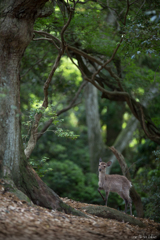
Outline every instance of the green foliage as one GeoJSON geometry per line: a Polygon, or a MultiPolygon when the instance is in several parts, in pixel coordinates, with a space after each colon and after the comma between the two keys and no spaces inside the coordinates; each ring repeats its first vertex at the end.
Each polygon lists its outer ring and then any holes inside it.
{"type": "Polygon", "coordinates": [[[156,168],[148,172],[148,180],[147,184],[144,188],[144,189],[148,196],[145,200],[145,206],[146,210],[145,212],[145,216],[155,220],[155,221],[160,222],[160,150],[156,150],[158,151],[154,151],[155,157],[156,157],[155,162],[156,168]]]}
{"type": "Polygon", "coordinates": [[[52,170],[52,171],[47,172],[47,173],[44,178],[44,180],[56,193],[62,197],[66,197],[77,200],[82,201],[93,203],[97,201],[99,197],[97,193],[97,178],[96,174],[89,173],[85,175],[82,171],[82,169],[72,162],[68,160],[67,160],[63,162],[52,160],[50,159],[49,163],[47,163],[42,167],[47,170],[49,166],[52,170]]]}
{"type": "Polygon", "coordinates": [[[56,128],[53,126],[50,127],[50,131],[48,131],[40,138],[36,147],[32,155],[36,162],[36,158],[41,159],[44,154],[49,158],[53,158],[62,162],[66,161],[64,160],[69,160],[76,164],[82,168],[84,172],[88,172],[90,169],[89,162],[89,158],[87,138],[87,130],[85,125],[84,127],[85,121],[85,117],[83,120],[82,116],[84,117],[84,107],[80,106],[82,107],[77,107],[77,111],[75,111],[76,118],[77,117],[79,117],[78,125],[74,126],[72,122],[71,121],[70,115],[71,113],[69,112],[64,115],[65,121],[61,122],[59,128],[65,129],[69,129],[70,132],[74,132],[74,135],[79,137],[73,140],[72,140],[71,136],[66,139],[66,137],[60,137],[59,138],[57,134],[55,134],[56,128]],[[81,116],[82,120],[79,120],[81,116]]]}
{"type": "Polygon", "coordinates": [[[49,129],[46,131],[51,131],[59,137],[71,138],[72,140],[77,138],[80,135],[75,135],[73,131],[65,130],[59,127],[64,120],[57,117],[57,114],[55,110],[54,112],[54,106],[53,104],[48,106],[49,107],[45,109],[45,108],[41,106],[41,102],[37,102],[37,100],[33,101],[32,99],[32,106],[33,106],[28,112],[27,110],[27,115],[23,117],[22,126],[22,139],[26,142],[30,135],[31,128],[34,122],[35,116],[37,114],[42,114],[42,116],[39,123],[39,127],[43,125],[49,118],[52,118],[52,126],[56,127],[55,128],[54,130],[49,129]]]}
{"type": "Polygon", "coordinates": [[[153,219],[158,222],[160,221],[160,210],[159,206],[160,200],[160,167],[160,151],[158,146],[150,140],[146,140],[144,143],[138,144],[138,150],[136,154],[134,154],[133,163],[131,170],[132,176],[132,181],[136,189],[140,195],[141,197],[144,208],[144,211],[145,217],[153,219]],[[154,149],[159,149],[157,150],[154,149]]]}
{"type": "Polygon", "coordinates": [[[76,139],[79,135],[74,135],[73,131],[66,130],[65,132],[62,128],[58,128],[55,130],[55,134],[59,137],[67,137],[72,139],[76,139]]]}
{"type": "MultiPolygon", "coordinates": [[[[99,194],[97,190],[98,186],[98,176],[93,173],[83,173],[82,169],[76,164],[68,160],[62,162],[55,160],[49,159],[45,157],[41,160],[39,160],[35,165],[35,161],[31,160],[30,162],[37,172],[43,179],[47,184],[51,188],[61,197],[67,197],[71,199],[94,204],[99,204],[104,205],[104,202],[99,194]]],[[[124,209],[124,203],[120,197],[117,194],[111,193],[108,201],[108,205],[117,209],[122,210],[124,209]]],[[[102,195],[105,195],[104,191],[102,195]]]]}
{"type": "Polygon", "coordinates": [[[40,177],[44,177],[46,173],[53,170],[53,169],[48,166],[48,163],[45,162],[49,159],[47,157],[43,157],[42,159],[34,161],[34,159],[29,159],[29,162],[36,171],[40,177]],[[46,163],[45,166],[46,166],[44,170],[44,163],[46,163]]]}
{"type": "Polygon", "coordinates": [[[160,96],[156,96],[158,97],[156,98],[152,101],[152,104],[150,104],[149,109],[150,115],[152,120],[157,127],[160,127],[160,114],[159,116],[160,108],[160,96]]]}
{"type": "MultiPolygon", "coordinates": [[[[66,91],[67,87],[73,86],[73,84],[77,84],[75,85],[79,86],[79,84],[82,80],[82,77],[80,72],[75,65],[74,66],[70,59],[64,56],[61,60],[60,65],[57,70],[56,73],[56,75],[61,75],[65,81],[64,88],[66,91]]],[[[73,61],[77,62],[76,60],[73,61]]]]}
{"type": "MultiPolygon", "coordinates": [[[[41,104],[44,97],[43,87],[57,56],[58,52],[53,44],[44,40],[39,41],[32,41],[25,52],[21,66],[21,89],[22,133],[26,142],[28,139],[35,114],[43,114],[39,127],[40,131],[43,127],[45,122],[52,117],[53,121],[52,125],[39,141],[31,157],[30,163],[49,186],[62,197],[66,197],[81,201],[93,203],[104,204],[97,191],[98,183],[98,177],[90,172],[90,168],[87,133],[84,104],[83,102],[71,111],[63,114],[63,120],[56,116],[57,112],[67,106],[73,98],[82,80],[81,73],[71,62],[65,54],[62,58],[53,78],[48,90],[48,95],[49,105],[48,109],[41,108],[41,104]]],[[[71,23],[64,36],[66,43],[78,48],[104,62],[112,55],[123,33],[123,40],[114,60],[120,59],[120,66],[122,73],[122,83],[124,90],[130,93],[137,101],[149,94],[151,85],[155,83],[159,83],[160,69],[159,64],[160,60],[159,53],[160,48],[159,41],[160,36],[158,14],[159,3],[155,4],[148,0],[141,8],[139,1],[132,5],[126,20],[127,23],[125,27],[122,23],[125,12],[124,2],[118,1],[110,1],[110,9],[106,6],[106,1],[102,0],[99,2],[88,2],[84,4],[77,4],[71,23]],[[116,25],[119,18],[113,26],[107,23],[111,8],[121,14],[119,23],[120,29],[118,30],[116,25]],[[157,20],[151,21],[151,15],[146,13],[149,8],[156,11],[157,20]]],[[[127,148],[124,153],[128,162],[131,166],[133,180],[143,200],[146,216],[155,219],[159,222],[159,210],[158,206],[160,190],[158,186],[159,182],[159,161],[154,158],[152,152],[157,149],[157,145],[150,141],[145,139],[144,134],[137,130],[134,136],[137,148],[127,148]]],[[[118,134],[122,130],[123,116],[124,112],[130,115],[129,110],[119,103],[104,99],[100,99],[100,111],[101,123],[104,127],[106,143],[106,132],[111,129],[110,143],[114,142],[118,134]]],[[[60,33],[68,18],[68,13],[62,11],[62,6],[54,4],[54,14],[46,18],[40,18],[36,20],[35,27],[36,30],[43,30],[60,39],[60,33]]],[[[160,109],[160,100],[158,96],[149,107],[149,113],[156,126],[160,127],[160,119],[159,115],[160,109]]],[[[122,199],[115,194],[111,193],[109,197],[108,205],[112,207],[124,209],[124,203],[122,199]]],[[[108,82],[112,84],[114,80],[105,69],[100,72],[108,82]]],[[[113,169],[113,173],[121,174],[120,169],[117,163],[113,169]]],[[[108,64],[116,74],[117,70],[114,63],[108,64]]],[[[6,97],[3,91],[0,97],[6,97]]],[[[78,63],[74,54],[74,62],[78,63]]],[[[36,33],[36,38],[41,37],[36,33]]],[[[86,61],[86,67],[90,63],[86,61]]],[[[128,119],[124,122],[127,123],[128,119]]]]}
{"type": "Polygon", "coordinates": [[[137,61],[139,61],[139,58],[137,57],[134,59],[130,59],[129,63],[128,64],[128,60],[125,61],[127,66],[126,67],[124,72],[125,76],[125,85],[128,91],[131,92],[134,88],[134,91],[135,97],[139,97],[138,98],[143,96],[145,92],[145,89],[150,86],[150,84],[154,82],[155,72],[147,67],[143,66],[143,69],[140,63],[138,67],[137,65],[137,61]],[[134,71],[134,76],[133,74],[134,71]]]}
{"type": "Polygon", "coordinates": [[[71,24],[71,28],[74,29],[75,35],[76,33],[80,42],[81,40],[82,48],[105,55],[110,55],[115,47],[116,43],[113,39],[113,35],[112,37],[112,41],[110,40],[110,36],[112,33],[112,28],[106,24],[106,15],[103,11],[102,7],[99,4],[91,2],[88,2],[88,3],[85,7],[82,5],[78,7],[71,24]]]}
{"type": "Polygon", "coordinates": [[[135,15],[134,15],[133,11],[132,13],[128,18],[127,24],[124,30],[125,34],[124,35],[124,39],[123,46],[124,46],[126,50],[126,54],[130,54],[130,56],[135,57],[135,55],[140,54],[146,54],[153,55],[159,52],[160,48],[158,42],[160,38],[159,25],[159,18],[157,15],[159,11],[160,6],[159,2],[155,3],[148,1],[142,8],[138,10],[139,14],[135,15]]]}

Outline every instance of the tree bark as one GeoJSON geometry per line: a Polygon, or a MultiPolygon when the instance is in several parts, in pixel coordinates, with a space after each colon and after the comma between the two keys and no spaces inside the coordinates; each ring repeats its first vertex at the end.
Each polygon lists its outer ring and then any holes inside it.
{"type": "Polygon", "coordinates": [[[0,7],[0,52],[0,134],[1,138],[0,151],[0,177],[4,179],[13,181],[17,188],[27,195],[34,203],[44,207],[61,210],[78,215],[83,215],[62,202],[58,195],[45,185],[28,163],[25,156],[21,138],[20,125],[20,71],[20,62],[24,52],[29,43],[32,39],[33,33],[33,27],[35,19],[41,14],[43,7],[48,0],[7,0],[1,0],[0,7]]]}
{"type": "MultiPolygon", "coordinates": [[[[0,104],[0,110],[1,122],[0,127],[1,139],[0,154],[0,158],[2,162],[2,166],[1,177],[3,174],[4,177],[9,176],[13,178],[18,183],[20,176],[20,171],[19,167],[20,163],[20,150],[21,146],[20,141],[20,80],[19,75],[20,61],[25,50],[27,46],[32,38],[32,31],[33,27],[34,19],[28,19],[24,18],[19,19],[19,13],[22,8],[22,1],[1,1],[1,12],[0,37],[1,35],[0,44],[0,89],[1,93],[0,104]]],[[[25,6],[25,1],[23,1],[23,2],[25,6]]],[[[29,13],[26,13],[28,17],[29,13]]]]}
{"type": "Polygon", "coordinates": [[[114,209],[110,208],[106,206],[89,206],[82,209],[85,209],[87,213],[101,217],[111,219],[115,219],[122,222],[127,222],[134,225],[141,227],[146,227],[146,225],[142,222],[134,217],[114,209]]]}
{"type": "Polygon", "coordinates": [[[148,113],[146,108],[139,102],[134,99],[129,93],[124,91],[124,89],[122,89],[122,85],[120,84],[121,80],[112,70],[111,67],[107,66],[108,62],[112,61],[113,59],[108,60],[104,65],[100,60],[89,55],[83,51],[69,45],[68,44],[68,49],[74,52],[78,61],[79,67],[85,80],[91,83],[98,89],[102,92],[102,98],[105,98],[113,101],[117,101],[126,102],[128,105],[132,113],[139,122],[140,122],[141,126],[145,133],[148,138],[157,143],[160,144],[160,132],[159,130],[152,121],[148,113]],[[78,54],[89,60],[101,66],[98,71],[92,75],[91,74],[85,65],[82,59],[82,57],[77,57],[78,54]],[[115,83],[111,83],[109,78],[108,77],[102,78],[100,78],[96,76],[102,68],[106,69],[110,75],[112,77],[115,79],[115,83]],[[108,91],[105,87],[105,86],[109,87],[112,91],[108,91]],[[118,82],[118,87],[117,85],[118,82]]]}
{"type": "Polygon", "coordinates": [[[124,103],[118,102],[120,103],[112,102],[112,104],[108,103],[107,106],[107,114],[106,118],[107,118],[106,122],[107,126],[106,133],[107,131],[106,138],[106,143],[109,147],[110,146],[115,142],[115,140],[118,136],[122,130],[122,126],[123,116],[125,112],[125,107],[124,103]]]}
{"type": "Polygon", "coordinates": [[[97,89],[90,83],[89,82],[85,88],[85,99],[86,115],[86,119],[88,131],[88,139],[89,147],[90,161],[91,171],[95,173],[97,173],[97,168],[100,156],[101,157],[103,157],[104,153],[104,146],[102,138],[101,131],[100,121],[98,107],[98,96],[97,89]]]}
{"type": "MultiPolygon", "coordinates": [[[[132,139],[134,131],[136,130],[139,123],[139,122],[133,115],[128,122],[126,127],[121,131],[112,145],[114,145],[115,149],[117,149],[121,154],[123,151],[132,139]]],[[[145,106],[143,107],[147,107],[148,103],[153,99],[155,98],[156,94],[158,94],[158,88],[157,83],[150,88],[150,95],[144,96],[146,97],[142,100],[142,104],[145,106]]],[[[109,174],[113,165],[113,164],[116,160],[116,156],[113,154],[108,150],[107,151],[108,161],[112,161],[112,166],[109,168],[107,168],[107,172],[105,173],[109,174]]]]}
{"type": "MultiPolygon", "coordinates": [[[[123,152],[123,151],[132,139],[134,131],[136,130],[139,123],[139,122],[133,115],[128,122],[126,127],[123,129],[122,130],[118,136],[113,144],[116,149],[121,153],[123,152]]],[[[113,154],[108,150],[107,151],[108,161],[112,161],[112,165],[117,160],[115,155],[113,154]]],[[[109,174],[111,169],[111,167],[109,168],[107,168],[107,172],[105,173],[109,174]]]]}

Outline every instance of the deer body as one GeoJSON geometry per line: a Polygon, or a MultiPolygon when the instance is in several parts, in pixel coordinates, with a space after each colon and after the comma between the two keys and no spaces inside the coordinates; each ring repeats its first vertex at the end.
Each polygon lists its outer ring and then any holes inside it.
{"type": "Polygon", "coordinates": [[[124,199],[125,203],[125,213],[127,210],[128,203],[130,206],[130,213],[132,216],[132,203],[131,199],[129,195],[130,189],[132,185],[130,181],[124,176],[118,175],[108,175],[104,172],[106,172],[106,167],[109,167],[112,163],[110,160],[108,163],[102,162],[100,159],[99,164],[99,180],[98,184],[99,186],[98,190],[104,200],[106,205],[107,205],[107,203],[108,197],[110,192],[115,192],[120,195],[121,198],[124,199]],[[106,197],[104,198],[100,191],[103,188],[106,194],[106,197]]]}

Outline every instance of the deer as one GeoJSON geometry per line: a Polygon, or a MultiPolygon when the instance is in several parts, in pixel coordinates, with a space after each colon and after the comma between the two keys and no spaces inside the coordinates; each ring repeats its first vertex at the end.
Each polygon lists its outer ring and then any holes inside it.
{"type": "Polygon", "coordinates": [[[132,201],[129,195],[130,189],[132,186],[131,182],[124,176],[115,174],[111,175],[106,174],[106,168],[111,166],[113,162],[109,161],[107,163],[103,162],[102,161],[100,157],[99,161],[99,165],[98,169],[99,173],[98,191],[105,202],[106,207],[108,198],[110,192],[116,192],[125,202],[125,213],[127,213],[127,208],[129,204],[130,208],[130,215],[132,215],[132,201]],[[104,197],[101,193],[100,190],[104,189],[106,195],[105,199],[104,197]]]}

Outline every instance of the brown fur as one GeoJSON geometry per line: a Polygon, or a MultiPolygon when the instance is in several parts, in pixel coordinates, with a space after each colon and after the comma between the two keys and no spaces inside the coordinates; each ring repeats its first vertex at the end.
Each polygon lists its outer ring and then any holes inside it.
{"type": "Polygon", "coordinates": [[[130,212],[132,216],[131,203],[132,203],[131,199],[129,195],[130,189],[132,185],[130,181],[124,176],[118,175],[117,174],[111,175],[107,175],[106,172],[106,168],[110,166],[113,163],[110,161],[106,163],[101,161],[100,160],[98,169],[99,171],[99,184],[98,182],[99,187],[98,191],[100,192],[101,189],[105,189],[104,190],[106,194],[106,198],[103,197],[101,193],[100,193],[104,200],[105,200],[107,206],[107,202],[108,198],[110,192],[115,192],[120,195],[123,200],[124,198],[125,204],[125,213],[127,210],[128,203],[130,206],[130,212]]]}

